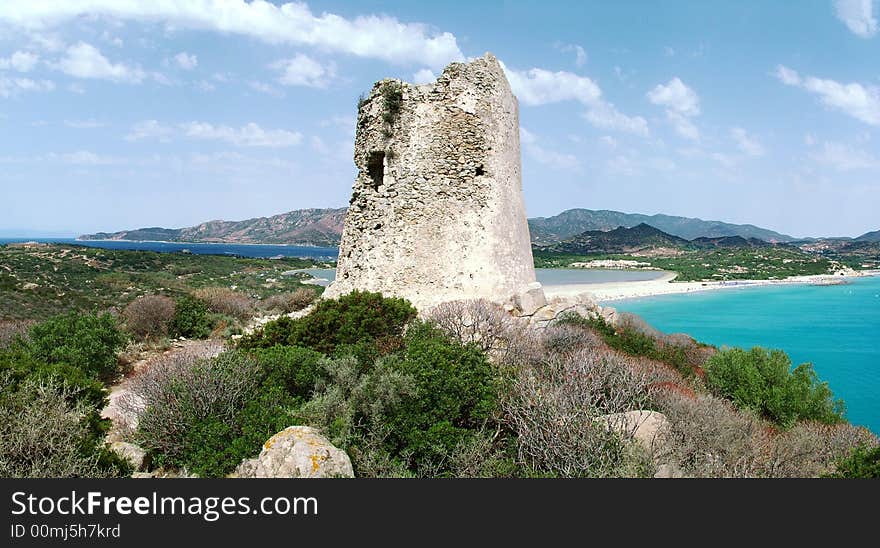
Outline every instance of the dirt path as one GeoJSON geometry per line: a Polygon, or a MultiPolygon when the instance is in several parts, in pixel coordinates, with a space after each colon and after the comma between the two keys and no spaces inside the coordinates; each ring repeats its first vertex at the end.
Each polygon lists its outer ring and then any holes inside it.
{"type": "Polygon", "coordinates": [[[127,417],[122,411],[119,404],[122,397],[128,393],[128,387],[130,380],[145,371],[157,366],[179,354],[187,354],[202,358],[209,358],[220,354],[224,349],[223,341],[214,340],[187,340],[173,342],[172,347],[163,352],[156,352],[134,363],[129,373],[119,382],[110,386],[109,403],[101,412],[101,417],[113,420],[113,426],[108,433],[106,438],[107,442],[121,441],[121,432],[131,421],[132,417],[127,417]]]}

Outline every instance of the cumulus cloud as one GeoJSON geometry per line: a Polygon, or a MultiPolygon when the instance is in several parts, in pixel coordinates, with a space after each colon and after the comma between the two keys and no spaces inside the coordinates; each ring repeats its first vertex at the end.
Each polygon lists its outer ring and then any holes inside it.
{"type": "Polygon", "coordinates": [[[145,139],[151,139],[163,142],[168,142],[175,138],[184,138],[200,140],[211,140],[224,142],[241,147],[255,147],[278,148],[300,145],[303,138],[302,133],[279,129],[265,129],[254,123],[249,123],[239,128],[196,121],[173,125],[167,125],[154,120],[147,120],[134,125],[126,137],[127,141],[137,141],[145,139]]]}
{"type": "Polygon", "coordinates": [[[6,98],[15,96],[27,92],[45,92],[55,90],[55,85],[52,81],[46,80],[35,80],[28,78],[18,78],[8,77],[0,74],[0,97],[6,98]]]}
{"type": "Polygon", "coordinates": [[[745,129],[738,127],[731,128],[731,136],[742,153],[754,157],[758,157],[763,156],[765,152],[763,146],[757,141],[753,137],[749,136],[745,129]]]}
{"type": "Polygon", "coordinates": [[[781,65],[776,70],[775,75],[782,83],[803,89],[819,97],[822,103],[828,107],[842,112],[869,125],[880,126],[880,87],[851,83],[846,84],[828,79],[822,79],[811,76],[802,77],[795,71],[781,65]]]}
{"type": "Polygon", "coordinates": [[[665,85],[659,84],[646,94],[651,103],[662,106],[686,116],[694,116],[700,114],[699,98],[695,91],[683,83],[678,77],[674,77],[665,85]]]}
{"type": "Polygon", "coordinates": [[[837,18],[843,22],[851,32],[863,38],[869,38],[875,35],[878,30],[878,22],[873,13],[873,0],[834,0],[834,11],[837,18]]]}
{"type": "Polygon", "coordinates": [[[128,83],[141,83],[147,76],[145,72],[138,67],[133,67],[120,63],[111,63],[96,47],[84,42],[80,42],[67,48],[64,57],[57,63],[56,67],[63,72],[73,77],[85,79],[100,79],[128,83]]]}
{"type": "Polygon", "coordinates": [[[567,101],[576,101],[588,108],[582,116],[596,128],[628,132],[644,136],[648,134],[647,120],[639,116],[631,117],[619,112],[614,105],[603,100],[601,89],[589,78],[565,71],[550,71],[539,68],[534,68],[524,71],[519,71],[508,68],[502,63],[504,69],[512,90],[522,104],[534,106],[567,101]]]}
{"type": "Polygon", "coordinates": [[[433,83],[436,79],[434,72],[429,69],[425,68],[418,71],[413,75],[413,82],[416,84],[422,84],[433,83]]]}
{"type": "Polygon", "coordinates": [[[570,100],[574,100],[586,105],[591,105],[598,101],[601,95],[601,90],[590,78],[579,76],[573,73],[565,71],[554,72],[539,68],[534,68],[524,71],[512,70],[502,64],[511,87],[520,102],[527,105],[541,105],[570,100]]]}
{"type": "Polygon", "coordinates": [[[325,88],[331,79],[335,77],[335,67],[332,63],[325,65],[304,54],[299,53],[292,58],[280,60],[273,63],[269,66],[280,73],[278,79],[279,83],[288,86],[302,86],[320,88],[325,88]]]}
{"type": "Polygon", "coordinates": [[[864,169],[880,168],[880,159],[865,150],[847,144],[834,142],[825,142],[821,150],[814,155],[814,158],[821,163],[825,164],[839,171],[846,171],[864,169]]]}
{"type": "Polygon", "coordinates": [[[674,77],[666,84],[659,84],[645,95],[652,104],[664,107],[668,120],[679,135],[690,140],[699,140],[699,131],[690,119],[700,114],[699,98],[696,92],[681,81],[678,77],[674,77]]]}
{"type": "Polygon", "coordinates": [[[39,56],[33,53],[22,51],[15,51],[10,57],[0,58],[0,70],[13,70],[24,73],[29,72],[33,69],[39,60],[39,56]]]}
{"type": "Polygon", "coordinates": [[[596,128],[624,132],[642,136],[647,136],[649,133],[647,121],[640,116],[630,117],[618,111],[613,104],[600,101],[590,107],[583,115],[586,120],[596,128]]]}
{"type": "Polygon", "coordinates": [[[423,23],[405,23],[386,15],[368,15],[348,18],[332,13],[313,14],[307,4],[291,2],[277,5],[264,0],[203,0],[199,2],[188,0],[164,0],[160,2],[142,2],[110,0],[66,0],[62,2],[0,2],[0,21],[30,29],[46,29],[82,16],[101,16],[126,21],[162,22],[176,29],[208,30],[243,35],[274,44],[306,45],[329,51],[405,64],[416,63],[434,68],[441,68],[451,61],[463,61],[464,57],[453,34],[446,32],[436,32],[423,23]]]}
{"type": "Polygon", "coordinates": [[[173,57],[173,60],[176,66],[184,70],[192,70],[198,66],[198,60],[196,55],[185,52],[180,52],[173,57]]]}

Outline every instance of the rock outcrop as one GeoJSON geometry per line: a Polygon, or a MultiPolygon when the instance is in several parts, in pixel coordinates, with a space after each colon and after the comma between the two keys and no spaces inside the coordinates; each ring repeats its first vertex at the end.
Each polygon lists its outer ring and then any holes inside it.
{"type": "Polygon", "coordinates": [[[109,449],[130,464],[135,472],[142,472],[149,467],[149,460],[147,452],[139,446],[128,442],[117,441],[110,444],[109,449]]]}
{"type": "Polygon", "coordinates": [[[543,305],[544,294],[536,281],[521,185],[518,106],[499,62],[490,53],[469,63],[452,63],[434,83],[416,86],[397,80],[381,80],[359,106],[354,160],[359,170],[344,227],[335,281],[323,295],[331,298],[359,289],[408,298],[420,310],[446,301],[484,298],[498,303],[511,302],[531,312],[543,305]]]}
{"type": "Polygon", "coordinates": [[[236,476],[243,478],[309,478],[354,477],[351,461],[346,453],[334,446],[314,428],[303,426],[292,426],[276,434],[266,441],[259,456],[242,462],[236,470],[236,476]]]}

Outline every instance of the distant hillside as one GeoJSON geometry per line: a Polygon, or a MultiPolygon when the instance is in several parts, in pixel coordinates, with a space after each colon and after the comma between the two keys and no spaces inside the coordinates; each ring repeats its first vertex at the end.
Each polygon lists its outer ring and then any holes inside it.
{"type": "Polygon", "coordinates": [[[552,217],[529,219],[532,242],[538,245],[547,245],[569,239],[586,231],[608,231],[620,227],[631,228],[643,223],[658,229],[668,234],[689,240],[702,237],[715,238],[738,236],[745,238],[754,238],[770,242],[787,242],[795,240],[790,236],[752,225],[739,225],[716,221],[706,221],[701,219],[672,216],[660,214],[654,215],[631,214],[606,210],[571,209],[552,217]]]}
{"type": "Polygon", "coordinates": [[[151,240],[181,242],[204,242],[227,243],[308,245],[333,247],[338,246],[346,211],[345,207],[337,209],[309,209],[297,210],[274,216],[238,221],[210,221],[194,227],[176,229],[156,228],[146,228],[110,233],[101,233],[79,236],[84,240],[131,240],[140,241],[151,240]]]}
{"type": "Polygon", "coordinates": [[[759,239],[736,236],[714,237],[702,237],[689,240],[667,233],[642,222],[631,228],[621,227],[608,231],[596,230],[586,231],[564,241],[544,246],[537,246],[539,250],[578,255],[595,254],[631,254],[674,255],[682,251],[763,247],[774,245],[759,239]]]}
{"type": "Polygon", "coordinates": [[[862,242],[880,242],[880,230],[872,231],[855,238],[855,241],[862,242]]]}
{"type": "MultiPolygon", "coordinates": [[[[275,216],[238,221],[210,221],[194,227],[174,229],[154,227],[108,233],[100,233],[80,236],[81,239],[92,240],[100,239],[113,240],[238,243],[337,246],[340,240],[346,208],[332,209],[311,209],[297,210],[275,216]]],[[[736,236],[745,240],[754,239],[771,242],[793,242],[793,237],[751,225],[738,225],[721,222],[657,214],[652,216],[604,210],[570,209],[550,218],[533,218],[528,221],[533,245],[545,246],[555,244],[590,231],[611,231],[619,227],[630,228],[645,224],[669,235],[688,240],[705,238],[708,246],[731,245],[735,247],[743,243],[723,240],[736,236]]],[[[861,238],[868,237],[876,233],[868,233],[861,238]]]]}

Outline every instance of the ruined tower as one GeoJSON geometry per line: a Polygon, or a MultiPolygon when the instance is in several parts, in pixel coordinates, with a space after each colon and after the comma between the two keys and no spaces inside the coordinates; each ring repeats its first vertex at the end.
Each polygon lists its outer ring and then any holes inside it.
{"type": "Polygon", "coordinates": [[[329,286],[324,296],[333,298],[358,288],[407,298],[419,309],[458,299],[486,298],[499,303],[509,302],[527,313],[544,303],[544,295],[536,281],[522,191],[518,107],[501,66],[495,57],[488,54],[471,62],[450,64],[435,83],[416,86],[390,78],[376,83],[369,96],[359,102],[354,158],[358,171],[343,231],[335,282],[329,286]]]}

